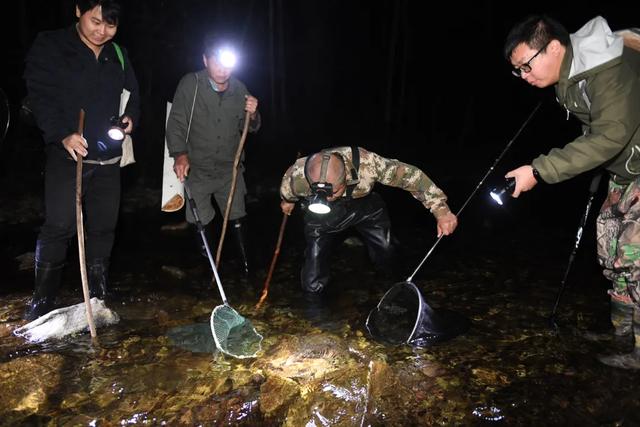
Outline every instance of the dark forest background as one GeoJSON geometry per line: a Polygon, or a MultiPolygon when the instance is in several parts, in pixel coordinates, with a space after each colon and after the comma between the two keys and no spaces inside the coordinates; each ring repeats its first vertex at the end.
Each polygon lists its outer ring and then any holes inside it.
{"type": "MultiPolygon", "coordinates": [[[[513,77],[502,55],[503,40],[511,26],[529,13],[547,13],[562,21],[571,33],[597,14],[605,16],[613,29],[640,26],[639,3],[628,1],[507,2],[490,1],[460,2],[390,1],[196,0],[124,0],[124,14],[115,40],[128,49],[142,92],[142,117],[134,137],[136,165],[123,169],[125,189],[137,186],[159,192],[162,170],[165,103],[171,100],[177,83],[184,74],[201,68],[201,39],[211,30],[233,32],[241,43],[241,64],[235,73],[259,100],[264,128],[247,141],[247,182],[252,193],[275,192],[281,175],[299,151],[303,155],[328,146],[354,144],[422,167],[449,195],[453,210],[461,204],[540,99],[544,104],[490,178],[487,185],[499,185],[505,172],[556,146],[563,145],[580,131],[574,119],[567,121],[563,110],[555,102],[552,89],[538,90],[513,77]]],[[[2,89],[8,94],[13,114],[8,136],[2,144],[0,179],[7,184],[2,191],[16,191],[31,182],[37,189],[42,180],[42,145],[37,131],[17,121],[19,102],[26,92],[22,76],[25,55],[37,32],[69,25],[75,21],[73,0],[47,1],[21,0],[2,3],[2,89]]],[[[585,199],[589,177],[582,177],[537,191],[522,199],[517,209],[541,218],[558,212],[545,206],[570,198],[585,199]]],[[[584,203],[563,203],[560,208],[574,224],[584,203]]]]}

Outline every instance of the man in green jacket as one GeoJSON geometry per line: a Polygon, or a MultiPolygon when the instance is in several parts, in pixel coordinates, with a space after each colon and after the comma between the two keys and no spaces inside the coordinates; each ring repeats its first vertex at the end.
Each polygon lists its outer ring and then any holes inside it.
{"type": "Polygon", "coordinates": [[[598,168],[604,168],[609,174],[609,192],[597,220],[598,258],[604,269],[604,274],[614,285],[609,292],[611,299],[611,317],[616,337],[629,337],[635,333],[635,346],[632,353],[623,355],[599,356],[600,361],[608,365],[630,369],[640,369],[640,203],[636,203],[640,194],[640,52],[633,49],[633,32],[628,33],[627,47],[623,35],[611,31],[605,19],[597,16],[571,36],[561,24],[547,16],[531,16],[513,27],[505,42],[505,56],[514,68],[514,75],[539,88],[554,86],[558,102],[583,123],[583,134],[561,148],[554,148],[546,155],[539,156],[529,164],[507,172],[506,177],[514,177],[516,182],[513,197],[530,190],[541,180],[551,185],[598,168]]]}
{"type": "MultiPolygon", "coordinates": [[[[250,95],[245,85],[232,76],[233,64],[226,62],[233,53],[223,39],[207,37],[204,44],[203,61],[206,69],[185,75],[180,81],[175,93],[166,129],[166,137],[169,153],[174,159],[174,171],[179,179],[188,181],[200,219],[208,236],[212,235],[212,223],[215,213],[211,198],[215,197],[218,207],[224,212],[230,190],[234,161],[244,123],[245,111],[250,113],[249,132],[256,132],[262,123],[257,109],[258,100],[250,95]]],[[[236,241],[245,273],[249,273],[246,238],[245,203],[246,188],[243,175],[238,173],[237,184],[229,218],[229,227],[232,238],[236,241]]],[[[195,223],[191,210],[186,209],[186,218],[189,223],[195,223]]],[[[197,241],[201,245],[200,235],[196,235],[197,241]]],[[[245,170],[241,162],[240,171],[245,170]]]]}

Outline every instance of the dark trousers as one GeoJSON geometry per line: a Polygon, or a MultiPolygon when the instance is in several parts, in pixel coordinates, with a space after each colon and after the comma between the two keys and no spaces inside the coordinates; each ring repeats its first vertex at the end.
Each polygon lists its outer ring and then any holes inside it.
{"type": "MultiPolygon", "coordinates": [[[[65,261],[70,240],[77,234],[76,223],[76,162],[67,158],[68,154],[55,147],[48,147],[45,174],[45,222],[40,231],[36,249],[36,261],[57,264],[65,261]]],[[[83,164],[82,199],[85,234],[86,259],[89,264],[92,260],[110,257],[118,215],[120,198],[120,167],[118,163],[111,165],[83,164]]]]}
{"type": "Polygon", "coordinates": [[[305,260],[301,275],[303,289],[308,292],[321,292],[329,282],[330,264],[330,256],[333,244],[338,234],[351,227],[355,227],[367,246],[369,255],[376,267],[383,269],[388,268],[394,253],[390,227],[390,222],[385,203],[377,193],[372,193],[362,198],[341,200],[331,203],[332,211],[325,215],[320,215],[307,211],[304,218],[304,231],[306,243],[305,260]]]}

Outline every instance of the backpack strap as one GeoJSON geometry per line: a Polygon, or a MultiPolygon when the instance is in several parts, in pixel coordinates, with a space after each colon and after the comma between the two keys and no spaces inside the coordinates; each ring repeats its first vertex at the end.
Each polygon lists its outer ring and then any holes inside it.
{"type": "Polygon", "coordinates": [[[113,47],[114,45],[115,50],[123,71],[124,71],[125,68],[124,63],[124,56],[120,47],[117,43],[113,42],[112,41],[113,47]]]}
{"type": "Polygon", "coordinates": [[[359,179],[358,174],[360,163],[360,157],[359,148],[356,146],[351,146],[352,158],[352,163],[353,167],[350,171],[352,184],[347,186],[346,194],[347,198],[351,199],[353,191],[356,186],[359,179]]]}

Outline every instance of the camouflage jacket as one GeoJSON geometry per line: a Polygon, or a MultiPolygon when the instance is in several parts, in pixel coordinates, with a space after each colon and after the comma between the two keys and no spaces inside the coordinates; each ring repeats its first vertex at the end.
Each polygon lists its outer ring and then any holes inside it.
{"type": "MultiPolygon", "coordinates": [[[[438,218],[451,211],[446,203],[447,198],[443,191],[422,171],[418,168],[395,159],[388,159],[359,147],[360,161],[357,180],[353,180],[349,172],[353,167],[351,146],[330,148],[323,150],[339,155],[345,163],[346,181],[348,186],[355,185],[351,196],[356,199],[366,196],[373,190],[374,184],[378,182],[389,186],[401,188],[408,191],[438,218]]],[[[311,195],[311,189],[304,173],[304,168],[307,157],[302,157],[297,160],[285,173],[281,182],[280,193],[282,199],[289,202],[293,202],[311,195]]],[[[347,197],[345,192],[342,197],[347,197]]]]}

